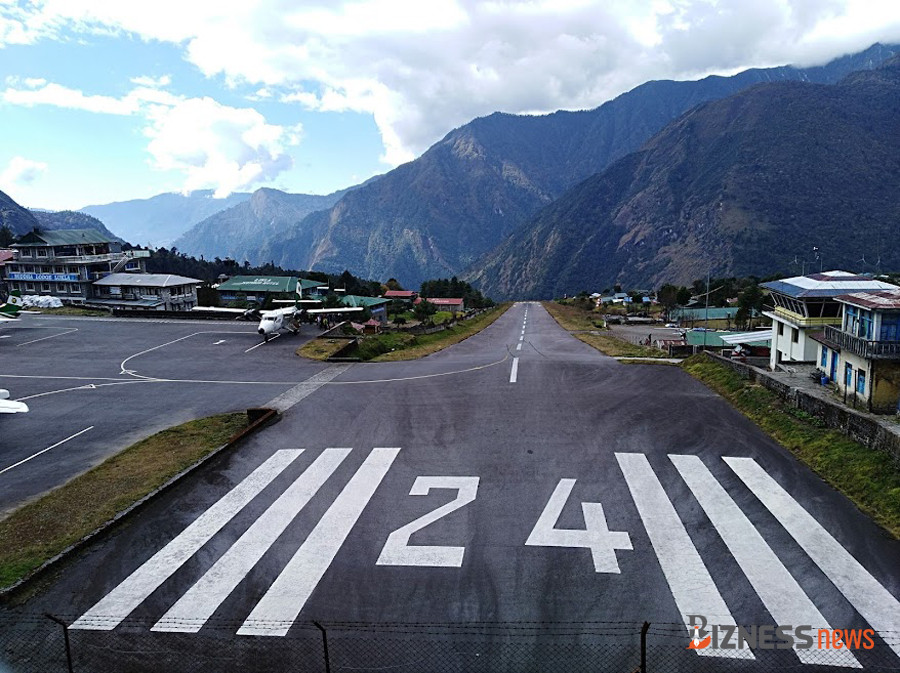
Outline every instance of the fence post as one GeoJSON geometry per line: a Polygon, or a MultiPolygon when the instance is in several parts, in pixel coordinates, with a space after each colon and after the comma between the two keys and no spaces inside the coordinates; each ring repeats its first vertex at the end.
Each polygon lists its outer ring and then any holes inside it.
{"type": "Polygon", "coordinates": [[[326,629],[317,621],[311,622],[321,631],[322,635],[325,666],[325,673],[330,673],[330,659],[328,646],[327,633],[326,629]]]}
{"type": "Polygon", "coordinates": [[[69,636],[68,631],[68,627],[64,621],[48,613],[44,613],[46,617],[59,625],[63,628],[64,636],[64,641],[67,660],[67,665],[68,673],[74,673],[72,657],[69,636]]]}
{"type": "Polygon", "coordinates": [[[647,633],[650,627],[650,622],[644,622],[641,631],[640,651],[641,657],[640,669],[641,673],[647,673],[646,652],[646,645],[647,633]]]}

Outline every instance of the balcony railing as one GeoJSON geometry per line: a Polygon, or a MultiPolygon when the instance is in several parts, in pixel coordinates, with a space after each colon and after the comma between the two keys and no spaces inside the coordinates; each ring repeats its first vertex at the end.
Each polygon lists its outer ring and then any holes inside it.
{"type": "Polygon", "coordinates": [[[833,343],[839,345],[842,351],[847,351],[867,359],[900,359],[900,342],[874,341],[864,339],[843,331],[833,326],[825,326],[825,338],[833,343]]]}

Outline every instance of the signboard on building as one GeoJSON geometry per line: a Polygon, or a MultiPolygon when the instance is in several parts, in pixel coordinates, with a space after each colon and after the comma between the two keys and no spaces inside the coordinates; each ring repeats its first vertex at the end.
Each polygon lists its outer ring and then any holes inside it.
{"type": "Polygon", "coordinates": [[[79,274],[36,273],[16,272],[10,272],[6,275],[8,280],[12,280],[38,282],[79,282],[79,274]]]}

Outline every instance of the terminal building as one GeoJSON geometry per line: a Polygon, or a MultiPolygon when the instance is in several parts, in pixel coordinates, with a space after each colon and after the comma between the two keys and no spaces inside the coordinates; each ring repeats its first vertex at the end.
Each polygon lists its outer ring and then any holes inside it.
{"type": "Polygon", "coordinates": [[[191,311],[197,304],[197,286],[202,284],[202,280],[171,274],[112,273],[93,283],[94,288],[93,297],[85,302],[89,305],[112,309],[128,310],[191,311]]]}
{"type": "Polygon", "coordinates": [[[295,299],[299,295],[304,298],[317,289],[319,282],[291,276],[235,276],[217,285],[220,300],[224,305],[235,304],[247,305],[254,304],[260,307],[267,306],[268,301],[276,299],[295,299]]]}
{"type": "Polygon", "coordinates": [[[4,278],[9,290],[18,290],[24,295],[53,295],[67,303],[82,304],[94,296],[93,283],[114,272],[123,271],[140,273],[145,270],[146,258],[151,253],[143,250],[123,251],[121,242],[109,238],[94,229],[69,229],[65,230],[34,231],[24,235],[19,241],[11,246],[16,255],[15,260],[7,262],[3,268],[4,278]]]}

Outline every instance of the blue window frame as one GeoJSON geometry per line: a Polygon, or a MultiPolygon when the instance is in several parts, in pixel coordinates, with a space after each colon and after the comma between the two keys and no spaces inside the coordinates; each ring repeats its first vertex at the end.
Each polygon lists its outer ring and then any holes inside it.
{"type": "Polygon", "coordinates": [[[845,363],[845,385],[848,389],[852,387],[853,379],[853,366],[849,363],[845,363]]]}
{"type": "Polygon", "coordinates": [[[822,345],[821,350],[821,354],[820,363],[823,368],[827,366],[828,358],[828,348],[822,345]]]}
{"type": "Polygon", "coordinates": [[[857,371],[857,379],[856,392],[862,395],[865,395],[866,375],[866,371],[861,369],[857,371]]]}

